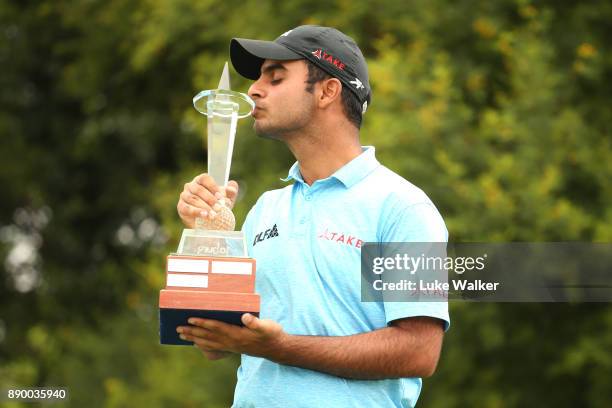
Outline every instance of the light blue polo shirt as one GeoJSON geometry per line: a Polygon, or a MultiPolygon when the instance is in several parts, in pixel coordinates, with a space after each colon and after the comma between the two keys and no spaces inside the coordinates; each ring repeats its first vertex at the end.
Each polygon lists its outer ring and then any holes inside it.
{"type": "MultiPolygon", "coordinates": [[[[264,193],[250,211],[243,226],[250,254],[257,262],[256,290],[261,296],[261,317],[278,321],[287,333],[296,335],[347,336],[383,328],[396,319],[414,316],[432,316],[450,323],[446,302],[361,302],[360,248],[363,242],[447,242],[448,235],[444,222],[436,208],[423,191],[379,163],[373,147],[366,147],[361,154],[326,179],[318,180],[309,187],[303,180],[296,162],[292,167],[286,180],[294,179],[294,183],[283,188],[264,193]]],[[[421,378],[410,378],[367,381],[346,379],[306,369],[283,365],[265,359],[242,355],[233,407],[413,407],[420,393],[421,378]]]]}

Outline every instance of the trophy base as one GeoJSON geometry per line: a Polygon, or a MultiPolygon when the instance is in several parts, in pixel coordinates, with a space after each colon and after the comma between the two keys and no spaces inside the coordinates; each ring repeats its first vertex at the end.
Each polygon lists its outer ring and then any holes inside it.
{"type": "Polygon", "coordinates": [[[160,292],[159,302],[160,344],[175,345],[193,345],[192,342],[181,340],[175,329],[179,326],[188,326],[188,318],[195,317],[218,320],[231,324],[242,326],[241,317],[244,313],[250,313],[259,317],[260,296],[253,293],[205,292],[194,290],[186,290],[182,289],[174,290],[165,289],[160,292]]]}
{"type": "Polygon", "coordinates": [[[199,310],[191,309],[178,309],[160,308],[159,312],[160,326],[160,344],[167,345],[193,345],[193,342],[182,340],[176,331],[177,326],[187,326],[189,318],[194,317],[218,320],[231,324],[242,326],[241,317],[244,313],[250,313],[258,317],[260,312],[244,311],[199,310]]]}

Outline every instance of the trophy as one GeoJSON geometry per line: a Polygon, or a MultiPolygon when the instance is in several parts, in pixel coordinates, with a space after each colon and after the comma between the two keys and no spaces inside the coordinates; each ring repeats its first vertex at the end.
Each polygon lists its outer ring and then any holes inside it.
{"type": "MultiPolygon", "coordinates": [[[[235,219],[231,210],[224,201],[220,200],[221,209],[213,219],[197,218],[194,229],[184,229],[176,254],[168,254],[166,268],[166,287],[160,291],[159,303],[160,335],[160,344],[189,345],[193,343],[180,339],[176,331],[177,326],[188,325],[187,318],[194,317],[214,319],[241,326],[241,316],[246,312],[259,315],[260,297],[254,293],[255,283],[255,260],[248,257],[244,235],[241,231],[234,231],[235,219]]],[[[193,98],[194,108],[207,117],[208,149],[208,173],[220,187],[228,184],[237,120],[250,115],[255,105],[250,96],[230,90],[228,65],[226,61],[217,90],[204,90],[193,98]]]]}

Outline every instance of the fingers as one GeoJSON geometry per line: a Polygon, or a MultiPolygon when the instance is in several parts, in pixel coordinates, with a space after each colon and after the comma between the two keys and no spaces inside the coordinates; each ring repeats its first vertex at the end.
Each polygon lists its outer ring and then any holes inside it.
{"type": "Polygon", "coordinates": [[[180,200],[193,207],[199,208],[203,211],[210,213],[217,204],[218,198],[214,196],[219,194],[219,189],[210,176],[203,174],[195,177],[193,181],[185,184],[183,191],[180,196],[180,200]]]}
{"type": "Polygon", "coordinates": [[[191,326],[182,326],[177,328],[177,332],[182,336],[186,336],[186,335],[214,341],[219,337],[213,332],[209,330],[197,327],[191,326]]]}
{"type": "Polygon", "coordinates": [[[207,173],[203,173],[195,177],[192,182],[197,184],[203,187],[214,195],[216,192],[220,192],[220,188],[213,178],[207,173]]]}
{"type": "Polygon", "coordinates": [[[177,209],[178,213],[182,220],[189,224],[186,226],[192,227],[193,222],[195,221],[195,218],[200,217],[204,218],[204,217],[208,216],[208,211],[190,205],[181,200],[177,205],[177,209]]]}
{"type": "Polygon", "coordinates": [[[192,207],[198,208],[209,213],[212,211],[219,212],[221,208],[218,208],[219,201],[227,197],[229,206],[233,208],[238,192],[238,185],[236,181],[229,181],[227,187],[219,187],[215,182],[212,177],[205,173],[197,176],[190,182],[185,184],[179,201],[192,207]]]}
{"type": "Polygon", "coordinates": [[[220,343],[202,338],[193,335],[187,334],[181,334],[180,337],[182,340],[194,342],[192,343],[199,348],[204,351],[223,351],[224,346],[220,343]]]}
{"type": "MultiPolygon", "coordinates": [[[[213,219],[220,210],[221,212],[221,207],[218,201],[225,197],[225,191],[218,186],[210,175],[205,173],[197,176],[190,182],[185,184],[183,190],[180,195],[177,205],[177,212],[185,224],[190,228],[194,227],[196,218],[208,218],[213,219]]],[[[230,195],[236,196],[237,188],[237,183],[233,182],[230,195]]]]}
{"type": "Polygon", "coordinates": [[[225,188],[225,194],[228,199],[230,202],[230,208],[233,208],[234,204],[235,204],[239,189],[238,183],[234,180],[230,180],[225,188]]]}
{"type": "MultiPolygon", "coordinates": [[[[203,204],[208,208],[212,207],[217,203],[217,199],[212,192],[196,182],[186,183],[183,191],[180,195],[186,195],[181,197],[182,198],[195,200],[196,203],[203,204]]],[[[188,200],[187,202],[191,204],[188,200]]]]}
{"type": "Polygon", "coordinates": [[[178,326],[176,330],[180,335],[188,335],[212,341],[219,341],[224,338],[229,337],[236,334],[236,330],[241,330],[236,326],[220,321],[210,319],[194,318],[188,319],[189,326],[178,326]]]}
{"type": "MultiPolygon", "coordinates": [[[[192,330],[199,330],[198,328],[204,329],[205,331],[210,332],[218,333],[222,335],[226,335],[233,330],[239,329],[235,326],[221,321],[211,319],[193,318],[189,318],[188,321],[189,324],[196,327],[187,327],[187,329],[192,330]]],[[[186,328],[183,325],[182,328],[186,328]]]]}
{"type": "Polygon", "coordinates": [[[176,328],[179,336],[182,340],[194,342],[194,344],[200,347],[204,350],[218,350],[222,348],[222,345],[219,341],[218,335],[208,330],[191,326],[181,326],[176,328]]]}
{"type": "Polygon", "coordinates": [[[210,209],[210,205],[199,196],[194,194],[189,191],[184,190],[179,197],[181,201],[191,207],[200,209],[200,211],[206,210],[210,209]]]}

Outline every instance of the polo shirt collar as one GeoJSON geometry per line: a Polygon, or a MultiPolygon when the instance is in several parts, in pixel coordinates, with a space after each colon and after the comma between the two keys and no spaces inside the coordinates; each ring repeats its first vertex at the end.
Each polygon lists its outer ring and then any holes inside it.
{"type": "MultiPolygon", "coordinates": [[[[375,146],[363,146],[361,154],[339,169],[329,177],[339,180],[347,188],[349,188],[364,178],[376,168],[380,165],[375,156],[375,146]]],[[[283,181],[295,180],[304,183],[304,181],[299,169],[299,162],[295,162],[289,170],[287,178],[281,179],[283,181]]]]}
{"type": "Polygon", "coordinates": [[[281,178],[281,181],[288,182],[286,181],[295,180],[304,183],[304,181],[299,170],[299,162],[296,161],[291,167],[286,178],[281,178]]]}

